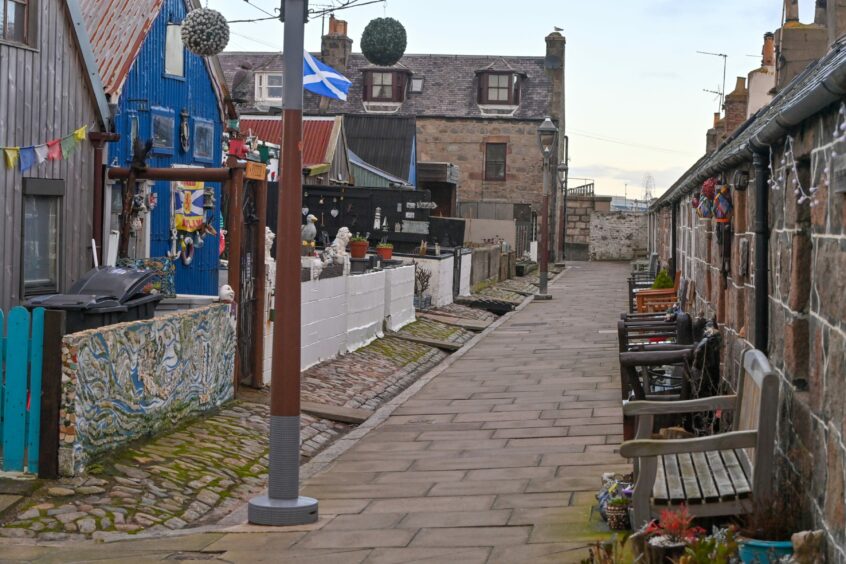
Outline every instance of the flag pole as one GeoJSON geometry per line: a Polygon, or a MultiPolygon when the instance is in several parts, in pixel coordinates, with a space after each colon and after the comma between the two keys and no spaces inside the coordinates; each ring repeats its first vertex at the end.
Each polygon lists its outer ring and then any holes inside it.
{"type": "Polygon", "coordinates": [[[301,308],[300,211],[302,207],[302,126],[304,29],[307,0],[284,0],[284,40],[283,127],[279,168],[280,187],[279,191],[277,257],[274,330],[272,352],[270,425],[269,482],[267,495],[254,497],[248,504],[248,521],[253,524],[278,526],[314,523],[318,518],[318,500],[299,495],[300,409],[301,308]]]}

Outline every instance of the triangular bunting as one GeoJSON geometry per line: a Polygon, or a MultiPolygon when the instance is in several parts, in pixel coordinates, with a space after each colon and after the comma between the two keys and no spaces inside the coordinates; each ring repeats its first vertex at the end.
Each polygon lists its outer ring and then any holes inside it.
{"type": "Polygon", "coordinates": [[[62,156],[62,152],[61,139],[55,139],[47,143],[48,150],[48,154],[47,156],[48,160],[61,160],[62,156]]]}
{"type": "Polygon", "coordinates": [[[70,155],[74,152],[77,146],[78,142],[74,134],[70,135],[71,136],[66,137],[61,140],[61,151],[63,159],[68,159],[70,155]]]}
{"type": "Polygon", "coordinates": [[[25,172],[31,168],[36,164],[37,156],[34,147],[25,147],[20,149],[20,168],[21,172],[25,172]]]}
{"type": "Polygon", "coordinates": [[[47,144],[37,145],[34,149],[36,154],[37,163],[40,164],[46,161],[48,157],[49,149],[47,144]]]}
{"type": "Polygon", "coordinates": [[[78,129],[74,132],[74,136],[76,140],[80,141],[84,141],[86,137],[86,134],[88,127],[87,125],[78,129]]]}
{"type": "Polygon", "coordinates": [[[17,163],[19,155],[19,147],[7,147],[3,149],[5,163],[8,168],[14,168],[17,163]]]}

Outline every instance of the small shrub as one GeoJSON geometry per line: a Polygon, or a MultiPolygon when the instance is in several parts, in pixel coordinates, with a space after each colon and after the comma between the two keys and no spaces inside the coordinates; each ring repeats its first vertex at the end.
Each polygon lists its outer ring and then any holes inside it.
{"type": "Polygon", "coordinates": [[[653,282],[652,289],[669,289],[674,287],[674,283],[667,270],[663,268],[658,274],[653,282]]]}
{"type": "Polygon", "coordinates": [[[377,247],[375,248],[384,248],[393,249],[394,247],[392,243],[384,242],[377,244],[377,247]]]}

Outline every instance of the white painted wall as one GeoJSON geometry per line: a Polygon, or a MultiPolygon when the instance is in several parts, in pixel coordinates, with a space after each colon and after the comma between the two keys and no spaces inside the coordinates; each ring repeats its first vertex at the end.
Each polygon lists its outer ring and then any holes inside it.
{"type": "Polygon", "coordinates": [[[385,270],[361,275],[342,277],[347,279],[347,321],[346,325],[347,341],[346,352],[355,350],[371,342],[378,337],[383,336],[383,324],[385,317],[385,278],[385,270]]]}
{"type": "Polygon", "coordinates": [[[432,296],[432,307],[441,307],[453,303],[453,290],[454,258],[452,255],[445,259],[438,259],[418,257],[403,259],[406,263],[417,262],[418,268],[422,268],[432,273],[428,290],[424,292],[424,296],[432,296]]]}
{"type": "Polygon", "coordinates": [[[323,280],[310,281],[302,283],[301,334],[302,341],[301,366],[304,369],[347,351],[347,317],[348,311],[347,276],[342,276],[323,280]]]}
{"type": "Polygon", "coordinates": [[[464,296],[469,296],[471,292],[471,280],[472,258],[472,253],[469,252],[461,254],[460,278],[459,287],[459,295],[464,296]]]}
{"type": "Polygon", "coordinates": [[[415,270],[413,266],[403,266],[385,270],[386,277],[385,288],[385,315],[386,327],[392,331],[397,331],[406,325],[415,321],[415,310],[413,306],[414,282],[414,276],[415,270]]]}

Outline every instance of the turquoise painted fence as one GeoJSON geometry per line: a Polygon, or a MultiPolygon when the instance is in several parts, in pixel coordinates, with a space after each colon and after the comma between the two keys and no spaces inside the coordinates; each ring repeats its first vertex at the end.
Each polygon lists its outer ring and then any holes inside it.
{"type": "Polygon", "coordinates": [[[23,307],[14,307],[4,319],[4,314],[0,310],[0,436],[2,440],[2,471],[25,471],[37,474],[38,468],[43,355],[44,309],[38,308],[31,313],[23,307]]]}

